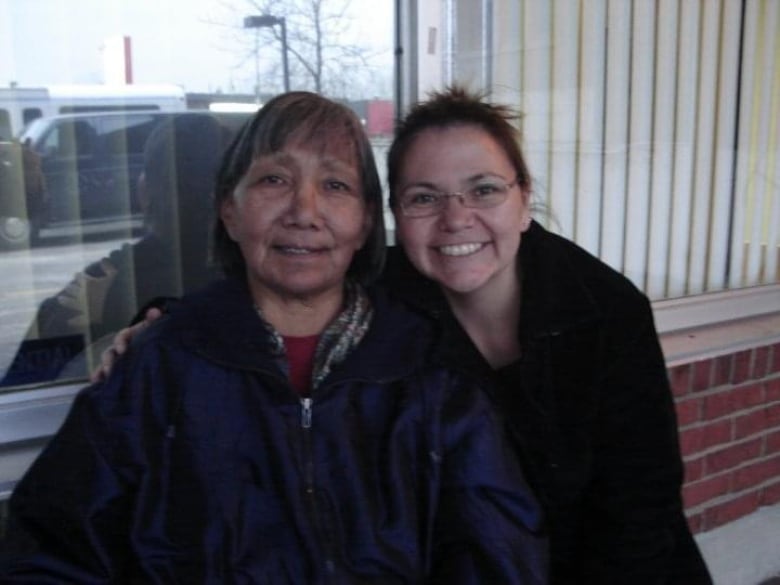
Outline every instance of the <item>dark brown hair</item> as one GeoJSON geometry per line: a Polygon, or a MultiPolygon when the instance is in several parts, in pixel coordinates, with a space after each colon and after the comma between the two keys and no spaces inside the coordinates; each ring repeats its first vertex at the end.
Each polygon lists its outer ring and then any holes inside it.
{"type": "Polygon", "coordinates": [[[230,237],[219,215],[222,202],[232,197],[235,189],[255,158],[278,151],[290,140],[312,144],[324,150],[333,147],[333,141],[344,141],[352,145],[359,169],[363,196],[372,219],[372,226],[364,246],[356,252],[346,274],[364,284],[370,284],[383,269],[386,247],[381,184],[378,175],[371,145],[356,114],[346,106],[310,92],[296,91],[278,95],[265,104],[244,127],[226,152],[217,177],[215,195],[216,224],[214,234],[214,255],[226,274],[243,276],[246,269],[245,261],[238,245],[230,237]]]}
{"type": "Polygon", "coordinates": [[[476,125],[492,136],[503,149],[516,171],[518,184],[524,190],[531,191],[531,178],[520,145],[520,132],[512,123],[521,117],[508,106],[488,102],[484,93],[472,92],[463,87],[455,85],[430,94],[428,99],[414,105],[400,122],[395,137],[388,154],[388,177],[390,205],[396,206],[396,191],[402,164],[407,153],[415,138],[422,132],[431,128],[443,128],[460,125],[476,125]]]}

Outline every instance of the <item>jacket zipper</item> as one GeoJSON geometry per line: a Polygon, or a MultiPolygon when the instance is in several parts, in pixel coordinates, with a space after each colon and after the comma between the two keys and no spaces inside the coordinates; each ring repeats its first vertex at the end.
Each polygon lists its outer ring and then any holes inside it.
{"type": "Polygon", "coordinates": [[[301,414],[301,422],[302,428],[307,429],[311,428],[312,412],[312,398],[301,398],[302,413],[301,414]]]}
{"type": "Polygon", "coordinates": [[[313,399],[308,397],[300,399],[301,409],[301,427],[303,431],[305,489],[311,512],[313,518],[325,550],[324,568],[326,572],[326,581],[330,582],[334,579],[336,566],[332,539],[327,536],[329,532],[326,519],[321,515],[314,484],[314,467],[311,431],[313,411],[313,399]]]}

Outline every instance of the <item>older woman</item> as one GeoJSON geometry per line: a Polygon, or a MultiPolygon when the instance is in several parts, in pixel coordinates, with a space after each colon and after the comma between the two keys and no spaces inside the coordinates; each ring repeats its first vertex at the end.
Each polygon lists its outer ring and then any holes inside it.
{"type": "Polygon", "coordinates": [[[298,92],[280,96],[265,105],[228,150],[218,177],[216,249],[228,278],[180,301],[157,326],[149,328],[104,383],[81,392],[65,424],[12,495],[7,559],[0,566],[1,582],[156,583],[545,583],[545,547],[540,535],[540,513],[506,445],[486,397],[474,385],[442,368],[429,366],[432,336],[428,323],[367,286],[382,267],[384,238],[380,188],[370,147],[357,118],[347,108],[313,94],[298,92]]]}
{"type": "Polygon", "coordinates": [[[412,265],[396,263],[386,278],[410,302],[424,307],[440,319],[444,332],[443,362],[477,373],[493,383],[499,410],[504,415],[549,520],[551,547],[551,581],[555,584],[663,584],[698,585],[712,582],[683,516],[680,492],[682,471],[673,403],[649,302],[627,279],[571,242],[549,232],[531,219],[531,180],[512,121],[513,112],[459,88],[451,88],[414,107],[404,119],[388,156],[388,177],[398,237],[412,265]]]}

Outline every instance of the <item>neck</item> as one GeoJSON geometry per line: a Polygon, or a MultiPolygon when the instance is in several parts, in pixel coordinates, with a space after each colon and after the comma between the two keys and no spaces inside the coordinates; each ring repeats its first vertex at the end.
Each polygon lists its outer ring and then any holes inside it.
{"type": "Polygon", "coordinates": [[[332,294],[320,295],[315,298],[306,298],[286,297],[269,294],[255,295],[255,302],[265,318],[282,336],[302,337],[320,334],[342,310],[344,299],[343,290],[339,289],[332,294]]]}
{"type": "Polygon", "coordinates": [[[519,322],[521,295],[520,281],[513,273],[511,278],[502,283],[493,283],[493,286],[484,286],[479,290],[464,294],[444,290],[444,293],[455,316],[488,363],[495,369],[516,361],[520,356],[520,345],[517,336],[517,326],[519,322]]]}

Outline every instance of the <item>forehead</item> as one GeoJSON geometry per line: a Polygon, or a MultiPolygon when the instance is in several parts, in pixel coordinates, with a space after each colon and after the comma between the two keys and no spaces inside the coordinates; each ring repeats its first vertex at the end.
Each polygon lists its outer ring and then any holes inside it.
{"type": "Polygon", "coordinates": [[[256,158],[270,156],[280,161],[286,160],[291,162],[290,153],[304,153],[308,156],[317,158],[321,164],[331,166],[347,166],[357,170],[359,166],[358,146],[356,141],[346,129],[314,129],[300,128],[285,138],[277,148],[269,149],[262,149],[256,154],[256,158]]]}
{"type": "Polygon", "coordinates": [[[441,127],[429,127],[416,134],[411,140],[401,159],[401,174],[422,172],[426,174],[444,166],[461,173],[470,174],[479,171],[488,171],[511,170],[512,164],[508,154],[500,143],[486,130],[478,124],[458,124],[441,127]]]}

